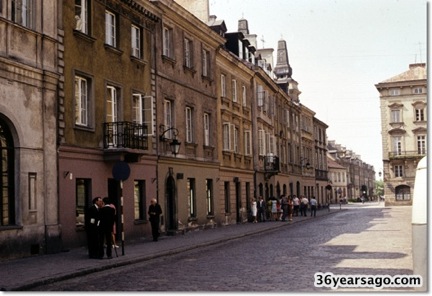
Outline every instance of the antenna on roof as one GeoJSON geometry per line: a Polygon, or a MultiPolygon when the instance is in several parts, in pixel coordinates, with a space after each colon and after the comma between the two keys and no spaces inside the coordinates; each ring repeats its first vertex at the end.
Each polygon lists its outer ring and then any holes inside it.
{"type": "Polygon", "coordinates": [[[419,48],[420,58],[420,63],[422,63],[422,56],[421,47],[422,43],[421,42],[417,43],[419,44],[419,48]]]}
{"type": "Polygon", "coordinates": [[[265,40],[263,34],[261,39],[262,43],[262,48],[265,48],[265,40]]]}

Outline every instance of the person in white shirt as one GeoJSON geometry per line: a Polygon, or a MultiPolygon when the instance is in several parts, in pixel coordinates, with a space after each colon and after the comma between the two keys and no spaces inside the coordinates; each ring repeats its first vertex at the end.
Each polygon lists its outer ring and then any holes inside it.
{"type": "Polygon", "coordinates": [[[305,216],[306,218],[307,214],[308,205],[309,201],[308,200],[304,195],[301,199],[301,203],[300,208],[301,216],[305,216]]]}
{"type": "Polygon", "coordinates": [[[300,200],[299,199],[295,194],[292,201],[293,201],[293,209],[295,216],[298,216],[300,204],[300,200]]]}
{"type": "Polygon", "coordinates": [[[310,201],[311,213],[311,217],[313,214],[314,218],[316,215],[317,203],[317,199],[316,201],[315,197],[312,197],[310,201]]]}

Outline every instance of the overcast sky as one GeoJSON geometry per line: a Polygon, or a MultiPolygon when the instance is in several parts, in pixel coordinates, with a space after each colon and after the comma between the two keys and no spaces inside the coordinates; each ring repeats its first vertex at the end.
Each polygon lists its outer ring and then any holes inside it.
{"type": "Polygon", "coordinates": [[[327,134],[329,140],[333,140],[358,154],[363,161],[374,166],[376,172],[382,171],[382,148],[379,94],[375,87],[376,84],[408,70],[411,63],[426,62],[427,32],[427,1],[423,0],[260,0],[210,0],[210,13],[225,21],[229,32],[237,32],[239,19],[244,18],[248,20],[250,33],[258,35],[258,48],[273,48],[277,52],[277,42],[283,38],[287,43],[290,64],[293,69],[293,77],[299,84],[301,103],[316,112],[316,117],[328,125],[327,134]]]}

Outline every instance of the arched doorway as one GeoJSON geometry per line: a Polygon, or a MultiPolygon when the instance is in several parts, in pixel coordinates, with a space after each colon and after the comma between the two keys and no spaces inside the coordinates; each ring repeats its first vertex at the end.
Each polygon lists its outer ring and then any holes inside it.
{"type": "Polygon", "coordinates": [[[0,206],[0,225],[2,226],[15,225],[15,190],[14,173],[15,157],[13,139],[12,134],[9,127],[4,120],[0,116],[0,152],[1,158],[0,165],[0,169],[2,173],[2,178],[0,178],[0,197],[1,201],[0,206]]]}
{"type": "Polygon", "coordinates": [[[165,193],[166,191],[166,203],[167,207],[166,224],[167,234],[172,234],[176,232],[178,225],[177,226],[176,204],[176,197],[175,199],[176,191],[176,186],[175,181],[172,175],[169,175],[166,180],[165,193]]]}

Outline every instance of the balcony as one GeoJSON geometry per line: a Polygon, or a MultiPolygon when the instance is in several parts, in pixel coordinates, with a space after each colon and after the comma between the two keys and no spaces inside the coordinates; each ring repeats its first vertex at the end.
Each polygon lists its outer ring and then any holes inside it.
{"type": "Polygon", "coordinates": [[[103,123],[103,136],[104,158],[107,160],[122,160],[132,162],[137,162],[140,156],[144,154],[144,151],[148,150],[147,126],[131,122],[121,121],[123,122],[113,122],[103,123]]]}
{"type": "Polygon", "coordinates": [[[418,151],[402,151],[398,152],[390,152],[388,153],[389,157],[390,160],[397,159],[410,159],[421,158],[425,156],[427,154],[419,154],[418,151]]]}

